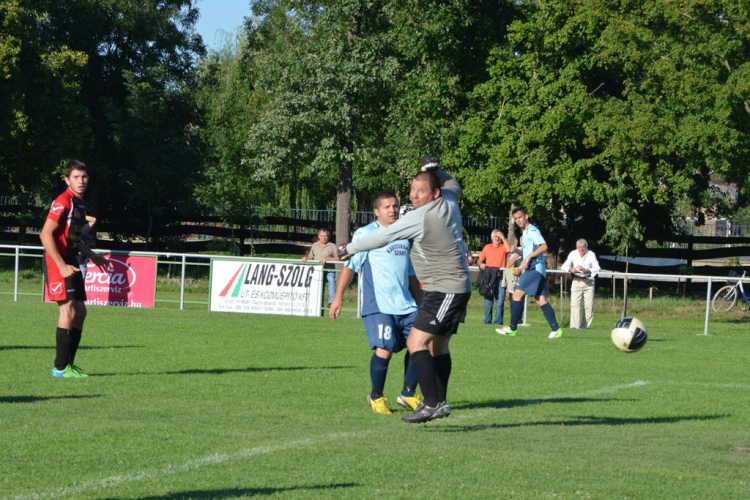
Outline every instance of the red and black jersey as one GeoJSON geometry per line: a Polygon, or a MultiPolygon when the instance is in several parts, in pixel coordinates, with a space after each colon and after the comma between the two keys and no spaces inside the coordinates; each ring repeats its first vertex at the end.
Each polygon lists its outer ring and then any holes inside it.
{"type": "Polygon", "coordinates": [[[75,264],[75,258],[80,251],[80,243],[82,239],[83,228],[86,223],[86,207],[84,201],[77,198],[71,190],[67,189],[66,191],[53,201],[49,212],[47,218],[58,223],[59,227],[54,233],[54,240],[58,251],[63,258],[67,261],[72,260],[75,264]]]}

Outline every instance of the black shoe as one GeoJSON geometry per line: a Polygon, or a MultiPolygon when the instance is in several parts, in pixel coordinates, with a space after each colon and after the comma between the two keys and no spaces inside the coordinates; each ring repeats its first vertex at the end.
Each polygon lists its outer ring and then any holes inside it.
{"type": "Polygon", "coordinates": [[[433,419],[435,414],[439,407],[440,406],[432,407],[427,406],[423,403],[420,403],[415,412],[411,414],[402,417],[402,421],[408,423],[424,423],[433,419]]]}
{"type": "Polygon", "coordinates": [[[447,402],[443,402],[439,403],[432,417],[433,419],[444,418],[449,417],[451,413],[451,409],[447,402]]]}

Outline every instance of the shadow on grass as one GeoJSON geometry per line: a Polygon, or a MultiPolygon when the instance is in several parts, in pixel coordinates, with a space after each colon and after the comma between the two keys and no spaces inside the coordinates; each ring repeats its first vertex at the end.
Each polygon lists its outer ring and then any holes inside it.
{"type": "Polygon", "coordinates": [[[501,424],[453,425],[449,426],[430,428],[429,431],[440,432],[469,432],[491,430],[509,429],[527,427],[564,426],[568,427],[585,426],[615,426],[649,424],[669,424],[693,421],[705,421],[725,419],[731,416],[727,414],[719,414],[715,415],[703,415],[668,417],[626,418],[612,417],[580,416],[571,418],[566,420],[526,422],[501,424]]]}
{"type": "Polygon", "coordinates": [[[39,402],[55,400],[63,400],[70,399],[74,400],[83,399],[98,398],[103,396],[97,395],[80,395],[82,396],[73,395],[71,396],[0,396],[0,404],[34,403],[39,402]]]}
{"type": "MultiPolygon", "coordinates": [[[[46,346],[12,345],[10,346],[0,346],[0,351],[19,350],[55,350],[54,344],[46,346]]],[[[143,348],[146,346],[138,345],[103,346],[86,346],[84,345],[79,347],[79,350],[96,350],[119,349],[143,348]]]]}
{"type": "MultiPolygon", "coordinates": [[[[299,490],[322,490],[346,488],[350,488],[360,486],[355,483],[340,483],[336,484],[311,486],[306,486],[255,488],[241,488],[209,490],[193,490],[154,496],[138,497],[138,500],[171,500],[194,499],[208,499],[265,496],[276,495],[274,494],[299,490]]],[[[121,498],[111,497],[103,500],[122,500],[121,498]]]]}
{"type": "Polygon", "coordinates": [[[551,398],[507,400],[501,400],[463,403],[459,402],[455,404],[451,403],[452,409],[480,409],[484,408],[503,409],[554,403],[558,404],[583,403],[620,401],[627,402],[637,401],[633,399],[607,398],[562,397],[557,398],[551,398]]]}
{"type": "Polygon", "coordinates": [[[188,375],[192,374],[205,375],[218,375],[232,373],[253,373],[262,372],[285,371],[325,370],[333,370],[352,369],[356,367],[352,366],[311,366],[309,367],[301,366],[299,367],[258,367],[201,369],[195,368],[175,371],[155,372],[134,372],[112,373],[92,373],[90,374],[97,377],[118,376],[142,376],[165,375],[188,375]]]}

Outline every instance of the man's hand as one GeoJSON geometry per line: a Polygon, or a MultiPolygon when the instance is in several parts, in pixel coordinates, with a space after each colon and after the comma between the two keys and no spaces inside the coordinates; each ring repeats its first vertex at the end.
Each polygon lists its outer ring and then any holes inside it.
{"type": "Polygon", "coordinates": [[[63,278],[67,278],[72,276],[77,272],[81,272],[80,268],[77,266],[72,265],[68,264],[66,264],[60,268],[60,273],[63,278]]]}
{"type": "Polygon", "coordinates": [[[346,244],[345,244],[338,246],[338,257],[340,261],[345,261],[351,258],[351,254],[348,253],[346,244]]]}
{"type": "Polygon", "coordinates": [[[340,315],[342,307],[342,300],[336,297],[329,307],[329,318],[333,321],[340,315]]]}
{"type": "Polygon", "coordinates": [[[91,259],[98,268],[103,272],[112,272],[114,268],[113,264],[102,256],[98,254],[94,254],[91,259]]]}

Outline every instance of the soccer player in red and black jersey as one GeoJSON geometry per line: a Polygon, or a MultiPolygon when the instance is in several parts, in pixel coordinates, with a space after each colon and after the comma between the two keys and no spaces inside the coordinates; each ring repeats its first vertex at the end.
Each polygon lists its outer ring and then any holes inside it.
{"type": "Polygon", "coordinates": [[[86,312],[85,302],[86,298],[84,280],[77,262],[77,256],[81,253],[87,256],[104,271],[112,271],[112,264],[102,257],[89,249],[82,241],[83,228],[86,222],[86,208],[83,198],[89,179],[86,165],[79,161],[73,159],[67,163],[64,179],[69,188],[52,203],[40,236],[45,252],[43,263],[47,291],[51,299],[57,302],[59,309],[59,316],[56,333],[56,355],[51,376],[58,378],[84,378],[88,376],[74,363],[77,350],[80,343],[86,312]]]}

